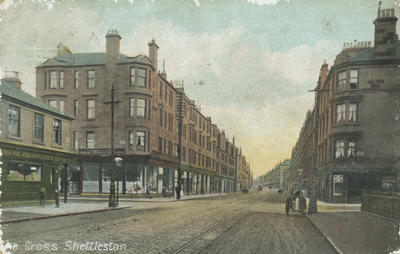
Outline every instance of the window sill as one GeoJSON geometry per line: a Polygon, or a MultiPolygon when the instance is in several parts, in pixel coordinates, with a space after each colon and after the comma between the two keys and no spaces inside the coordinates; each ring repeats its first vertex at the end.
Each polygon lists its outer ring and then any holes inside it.
{"type": "Polygon", "coordinates": [[[53,142],[52,146],[53,148],[62,149],[63,149],[63,146],[58,144],[54,144],[53,142]]]}
{"type": "Polygon", "coordinates": [[[7,137],[9,139],[22,142],[22,137],[15,136],[8,134],[7,137]]]}
{"type": "Polygon", "coordinates": [[[44,146],[45,145],[44,141],[36,139],[35,139],[31,142],[34,144],[39,145],[43,145],[44,146]]]}

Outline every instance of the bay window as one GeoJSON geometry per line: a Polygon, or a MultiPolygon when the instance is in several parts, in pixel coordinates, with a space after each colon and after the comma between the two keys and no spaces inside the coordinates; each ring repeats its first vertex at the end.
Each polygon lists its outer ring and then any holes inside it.
{"type": "Polygon", "coordinates": [[[344,144],[345,144],[344,140],[340,139],[341,140],[336,140],[335,145],[335,158],[340,158],[344,157],[344,144]]]}

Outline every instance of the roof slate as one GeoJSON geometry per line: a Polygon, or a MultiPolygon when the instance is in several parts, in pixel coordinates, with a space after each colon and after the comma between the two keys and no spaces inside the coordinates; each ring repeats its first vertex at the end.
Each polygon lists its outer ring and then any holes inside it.
{"type": "Polygon", "coordinates": [[[39,100],[39,99],[19,89],[14,85],[4,80],[1,80],[0,87],[0,94],[3,94],[11,98],[22,102],[23,103],[33,106],[52,113],[68,118],[73,119],[73,118],[62,113],[56,109],[39,100]]]}

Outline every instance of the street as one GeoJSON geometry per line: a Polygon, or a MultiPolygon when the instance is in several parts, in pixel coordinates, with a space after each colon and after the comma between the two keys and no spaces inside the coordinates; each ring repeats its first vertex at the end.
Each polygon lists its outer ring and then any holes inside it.
{"type": "Polygon", "coordinates": [[[282,195],[270,191],[258,193],[229,195],[212,199],[162,203],[163,202],[141,204],[144,208],[138,210],[133,208],[82,215],[62,217],[11,224],[2,226],[3,234],[3,239],[18,245],[13,253],[42,253],[46,252],[69,253],[94,253],[112,249],[119,253],[274,253],[336,253],[330,245],[305,217],[295,214],[288,216],[284,215],[284,209],[282,201],[282,195]]]}

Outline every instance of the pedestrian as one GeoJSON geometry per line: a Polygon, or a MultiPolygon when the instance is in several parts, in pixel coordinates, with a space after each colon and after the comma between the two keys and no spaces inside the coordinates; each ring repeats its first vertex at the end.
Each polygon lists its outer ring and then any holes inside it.
{"type": "Polygon", "coordinates": [[[44,206],[45,205],[45,201],[44,197],[46,189],[42,187],[40,189],[40,206],[44,206]]]}
{"type": "Polygon", "coordinates": [[[57,208],[61,207],[59,205],[59,194],[58,190],[55,190],[55,198],[56,208],[57,208]]]}

